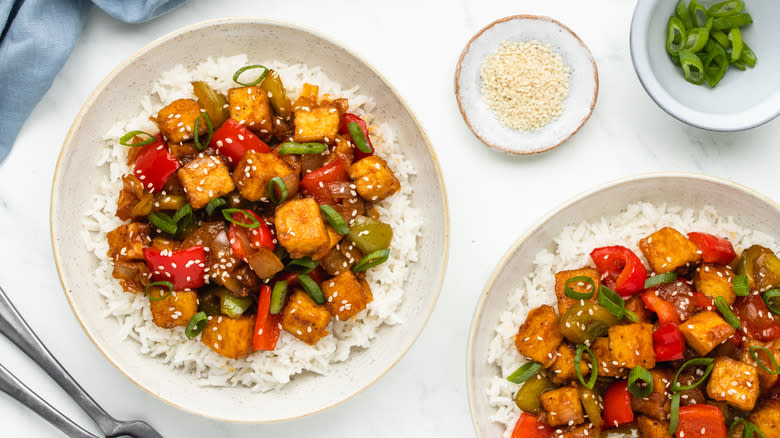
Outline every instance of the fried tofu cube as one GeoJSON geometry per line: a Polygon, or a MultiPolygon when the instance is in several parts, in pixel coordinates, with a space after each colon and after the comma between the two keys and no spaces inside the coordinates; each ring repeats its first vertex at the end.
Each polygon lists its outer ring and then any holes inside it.
{"type": "Polygon", "coordinates": [[[338,134],[335,139],[335,143],[330,154],[328,154],[325,160],[325,165],[339,158],[343,159],[347,166],[350,166],[354,161],[355,148],[350,139],[347,135],[338,134]]]}
{"type": "Polygon", "coordinates": [[[557,428],[553,435],[556,438],[595,438],[600,436],[600,429],[593,426],[593,425],[589,423],[577,426],[557,428]]]}
{"type": "Polygon", "coordinates": [[[243,357],[249,354],[253,351],[253,340],[255,320],[255,316],[249,315],[244,315],[237,319],[233,319],[226,316],[217,316],[209,317],[207,324],[202,333],[201,341],[212,350],[221,355],[229,358],[236,359],[243,357]]]}
{"type": "Polygon", "coordinates": [[[170,293],[167,297],[163,298],[169,292],[166,288],[154,287],[149,290],[150,302],[150,307],[153,317],[153,322],[158,326],[164,328],[172,328],[176,326],[186,326],[190,320],[198,310],[198,296],[196,291],[175,291],[170,293]]]}
{"type": "MultiPolygon", "coordinates": [[[[757,364],[750,352],[750,348],[754,346],[765,348],[770,351],[775,360],[780,364],[780,339],[770,342],[765,343],[751,339],[747,339],[742,345],[742,353],[739,359],[743,362],[757,367],[760,386],[762,391],[770,390],[778,381],[778,375],[768,373],[757,364]]],[[[761,362],[767,369],[772,370],[774,366],[767,354],[764,350],[754,349],[755,354],[761,362]]]]}
{"type": "Polygon", "coordinates": [[[729,405],[745,411],[751,411],[754,407],[759,395],[760,385],[756,367],[743,362],[734,360],[728,357],[723,356],[715,359],[711,375],[707,387],[707,393],[710,398],[720,401],[726,401],[729,405]]]}
{"type": "Polygon", "coordinates": [[[673,380],[674,374],[671,370],[663,368],[650,369],[653,381],[653,390],[647,397],[643,398],[632,397],[631,401],[632,409],[636,412],[658,421],[665,421],[671,411],[670,390],[673,380]]]}
{"type": "Polygon", "coordinates": [[[641,366],[647,369],[651,369],[655,367],[656,360],[653,345],[653,325],[646,323],[635,323],[624,325],[618,325],[610,327],[608,331],[609,347],[612,358],[622,366],[630,368],[641,366]]]}
{"type": "Polygon", "coordinates": [[[699,355],[705,356],[717,346],[735,334],[735,329],[716,313],[712,311],[704,311],[693,316],[683,323],[679,327],[689,346],[695,350],[699,355]]]}
{"type": "MultiPolygon", "coordinates": [[[[561,316],[571,307],[580,301],[570,298],[565,295],[565,286],[567,281],[572,278],[581,276],[590,278],[593,282],[593,297],[586,301],[596,301],[598,297],[598,292],[600,284],[600,273],[594,268],[587,267],[580,269],[562,271],[555,273],[555,291],[558,301],[558,311],[561,316]]],[[[573,282],[568,286],[578,293],[588,293],[592,289],[589,283],[583,281],[581,282],[573,282]]]]}
{"type": "Polygon", "coordinates": [[[557,354],[557,350],[563,339],[562,335],[559,328],[559,319],[553,307],[545,304],[530,311],[524,323],[519,327],[518,332],[515,337],[515,344],[518,351],[533,360],[540,363],[546,368],[551,366],[555,361],[557,354]]]}
{"type": "Polygon", "coordinates": [[[776,399],[770,399],[762,402],[757,409],[750,414],[749,421],[755,424],[763,433],[766,438],[780,436],[780,400],[776,399]]]}
{"type": "Polygon", "coordinates": [[[283,329],[302,341],[310,345],[314,345],[321,339],[328,334],[327,327],[331,319],[331,314],[325,306],[319,306],[311,299],[307,293],[300,289],[296,289],[290,297],[283,311],[281,323],[283,329]]]}
{"type": "Polygon", "coordinates": [[[367,304],[371,301],[370,295],[365,292],[361,284],[350,270],[346,270],[340,274],[322,283],[322,290],[326,299],[325,305],[330,312],[337,320],[346,321],[366,308],[367,304]]]}
{"type": "Polygon", "coordinates": [[[320,260],[328,254],[341,240],[343,236],[338,233],[335,229],[328,224],[326,224],[326,229],[329,241],[327,246],[323,247],[322,249],[311,256],[312,260],[320,260]]]}
{"type": "Polygon", "coordinates": [[[292,258],[299,258],[319,252],[329,244],[330,240],[317,202],[310,198],[290,200],[276,208],[274,222],[279,243],[286,249],[292,258]]]}
{"type": "Polygon", "coordinates": [[[356,190],[360,196],[369,201],[376,202],[380,201],[396,193],[401,187],[399,182],[392,171],[383,159],[375,155],[371,155],[360,160],[351,165],[349,169],[349,176],[356,186],[356,190]]]}
{"type": "MultiPolygon", "coordinates": [[[[257,152],[249,149],[235,167],[232,178],[241,196],[250,201],[256,202],[268,200],[268,184],[272,178],[278,177],[284,180],[292,177],[297,180],[291,167],[275,154],[257,152]]],[[[291,190],[294,188],[288,185],[288,199],[297,194],[297,185],[294,192],[291,190]]]]}
{"type": "MultiPolygon", "coordinates": [[[[169,142],[179,143],[193,139],[193,132],[196,119],[200,116],[202,109],[196,100],[190,99],[177,99],[159,111],[156,120],[159,128],[161,132],[169,142]]],[[[208,131],[207,123],[199,123],[198,130],[198,135],[203,135],[208,131]]]]}
{"type": "Polygon", "coordinates": [[[654,314],[648,310],[641,298],[641,294],[637,294],[626,300],[626,310],[634,313],[637,317],[638,322],[644,322],[648,323],[651,322],[651,318],[654,314]]]}
{"type": "Polygon", "coordinates": [[[609,346],[609,339],[606,337],[598,337],[590,347],[596,357],[598,365],[598,375],[606,377],[626,378],[628,375],[630,370],[620,365],[621,364],[612,357],[609,346]]]}
{"type": "Polygon", "coordinates": [[[670,227],[665,227],[639,241],[639,248],[645,256],[653,270],[658,274],[670,272],[687,265],[699,262],[701,258],[698,248],[685,236],[675,229],[670,227]]]}
{"type": "Polygon", "coordinates": [[[178,170],[178,176],[193,209],[199,209],[203,207],[212,199],[224,196],[233,191],[235,187],[227,166],[223,160],[218,156],[206,155],[200,155],[191,161],[186,165],[178,170]]]}
{"type": "Polygon", "coordinates": [[[187,163],[196,157],[199,153],[199,151],[193,142],[185,142],[181,143],[175,142],[168,142],[167,145],[171,155],[178,161],[183,164],[187,163]]]}
{"type": "Polygon", "coordinates": [[[548,424],[553,427],[567,425],[573,426],[581,424],[585,422],[582,406],[580,400],[578,390],[574,387],[568,386],[542,393],[539,398],[542,405],[547,414],[548,424]]]}
{"type": "Polygon", "coordinates": [[[106,234],[109,247],[107,255],[116,261],[123,261],[144,260],[142,249],[150,245],[151,241],[149,224],[138,222],[130,222],[132,223],[121,225],[106,234]]]}
{"type": "Polygon", "coordinates": [[[340,117],[338,112],[335,107],[327,106],[320,106],[313,108],[300,108],[294,111],[294,132],[293,139],[297,142],[322,142],[329,143],[334,141],[338,132],[340,121],[340,117]]]}
{"type": "Polygon", "coordinates": [[[270,101],[265,91],[260,86],[248,86],[250,87],[233,88],[228,91],[228,95],[229,111],[230,117],[254,132],[262,134],[267,134],[272,132],[273,128],[273,115],[271,110],[270,101]]]}
{"type": "Polygon", "coordinates": [[[733,288],[733,272],[725,266],[707,263],[703,263],[696,271],[694,275],[694,286],[697,291],[714,299],[719,296],[723,297],[729,305],[733,304],[736,298],[733,288]]]}
{"type": "Polygon", "coordinates": [[[668,431],[670,424],[665,421],[661,421],[644,416],[638,416],[637,423],[640,438],[672,438],[668,431]]]}
{"type": "MultiPolygon", "coordinates": [[[[558,385],[563,385],[571,381],[577,380],[574,360],[575,352],[573,348],[568,343],[564,342],[558,348],[556,358],[550,368],[550,374],[552,382],[558,385]]],[[[581,360],[580,365],[580,371],[583,376],[587,376],[590,371],[586,360],[581,360]]]]}

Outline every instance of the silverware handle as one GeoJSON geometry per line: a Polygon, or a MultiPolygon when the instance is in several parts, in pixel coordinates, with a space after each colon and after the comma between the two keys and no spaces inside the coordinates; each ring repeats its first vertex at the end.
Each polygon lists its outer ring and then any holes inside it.
{"type": "Polygon", "coordinates": [[[32,330],[13,305],[0,286],[0,332],[15,344],[44,370],[96,423],[104,434],[110,434],[115,424],[115,420],[92,399],[87,393],[64,368],[48,350],[32,330]]]}
{"type": "Polygon", "coordinates": [[[83,429],[44,400],[17,378],[0,363],[0,390],[6,393],[32,410],[68,436],[72,438],[96,438],[98,437],[83,429]]]}

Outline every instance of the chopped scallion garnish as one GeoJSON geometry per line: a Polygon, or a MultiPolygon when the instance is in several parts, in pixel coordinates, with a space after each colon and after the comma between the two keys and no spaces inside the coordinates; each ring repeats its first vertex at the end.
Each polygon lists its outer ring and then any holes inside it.
{"type": "Polygon", "coordinates": [[[779,365],[771,351],[765,347],[757,345],[752,345],[749,349],[750,356],[763,370],[769,374],[776,375],[780,374],[780,365],[779,365]],[[758,350],[763,351],[769,358],[774,368],[771,371],[758,357],[758,350]]]}
{"type": "Polygon", "coordinates": [[[171,295],[173,291],[174,287],[172,283],[167,281],[157,281],[148,284],[145,288],[145,293],[148,298],[149,296],[149,301],[160,301],[165,299],[171,295]],[[155,287],[164,287],[167,289],[167,293],[159,297],[152,297],[150,293],[150,288],[155,287]]]}
{"type": "Polygon", "coordinates": [[[144,131],[136,130],[135,131],[131,131],[125,134],[119,138],[119,143],[124,146],[133,147],[138,147],[147,145],[153,143],[158,139],[156,137],[144,131]],[[132,139],[139,135],[148,136],[148,138],[139,142],[135,143],[130,142],[132,139]]]}
{"type": "Polygon", "coordinates": [[[249,65],[239,69],[234,73],[233,77],[233,81],[238,84],[244,86],[254,86],[262,83],[270,69],[262,65],[249,65]],[[262,74],[255,80],[251,82],[243,82],[239,81],[240,77],[246,70],[262,68],[264,70],[262,74]]]}
{"type": "Polygon", "coordinates": [[[596,356],[588,346],[583,344],[578,344],[575,353],[574,364],[575,372],[580,383],[588,389],[593,389],[598,376],[598,362],[596,356]],[[591,360],[591,370],[589,379],[586,382],[581,370],[581,364],[583,352],[587,352],[590,356],[591,360]]]}
{"type": "Polygon", "coordinates": [[[667,273],[661,274],[650,277],[645,280],[644,288],[646,289],[660,284],[672,282],[676,280],[677,276],[676,272],[669,272],[667,273]]]}
{"type": "Polygon", "coordinates": [[[200,151],[204,150],[208,146],[211,141],[214,131],[212,122],[207,112],[203,111],[196,119],[194,125],[194,141],[196,148],[200,151]],[[205,142],[201,143],[199,133],[200,121],[202,118],[204,119],[208,128],[207,137],[205,142]]]}
{"type": "Polygon", "coordinates": [[[775,314],[780,314],[780,288],[776,288],[765,291],[762,295],[764,301],[770,311],[775,314]]]}
{"type": "Polygon", "coordinates": [[[151,212],[148,216],[149,221],[156,227],[166,233],[173,235],[177,233],[178,229],[177,225],[167,214],[159,212],[151,212]]]}
{"type": "Polygon", "coordinates": [[[599,289],[598,301],[601,306],[605,308],[619,319],[623,318],[625,314],[625,302],[621,296],[611,289],[603,285],[601,285],[599,289]]]}
{"type": "Polygon", "coordinates": [[[294,259],[284,268],[288,271],[300,274],[307,274],[317,267],[319,263],[318,261],[315,261],[308,257],[302,257],[304,258],[294,259]]]}
{"type": "Polygon", "coordinates": [[[236,208],[230,208],[228,209],[223,209],[222,212],[223,217],[228,221],[239,226],[247,228],[259,228],[261,225],[259,221],[250,213],[245,210],[236,208]],[[237,213],[242,215],[250,220],[250,223],[238,221],[232,216],[237,213]]]}
{"type": "Polygon", "coordinates": [[[736,275],[733,279],[733,285],[734,291],[736,296],[749,296],[749,286],[748,279],[746,275],[736,275]]]}
{"type": "Polygon", "coordinates": [[[317,283],[310,277],[306,274],[298,274],[297,278],[299,282],[303,288],[316,304],[321,305],[325,303],[325,298],[321,289],[317,283]]]}
{"type": "Polygon", "coordinates": [[[515,371],[507,377],[507,380],[515,384],[519,384],[523,383],[536,375],[542,368],[542,364],[535,362],[528,362],[520,367],[515,371]]]}
{"type": "Polygon", "coordinates": [[[668,431],[670,436],[675,436],[678,428],[679,422],[679,413],[681,394],[680,392],[674,392],[672,396],[671,402],[670,421],[669,429],[668,431]]]}
{"type": "Polygon", "coordinates": [[[585,276],[575,276],[567,280],[564,285],[564,293],[567,297],[578,300],[586,300],[592,298],[595,292],[595,284],[592,278],[585,276]],[[587,292],[576,292],[571,286],[571,284],[575,284],[579,286],[584,287],[588,283],[587,292]]]}
{"type": "Polygon", "coordinates": [[[322,143],[308,143],[286,142],[280,145],[278,151],[278,155],[297,154],[320,154],[326,150],[327,146],[322,143]]]}
{"type": "Polygon", "coordinates": [[[326,204],[322,204],[320,208],[327,221],[330,225],[338,234],[343,235],[347,234],[350,230],[349,227],[344,219],[334,208],[326,204]]]}
{"type": "Polygon", "coordinates": [[[226,205],[227,205],[227,201],[223,198],[214,198],[209,201],[205,207],[205,211],[208,216],[211,216],[215,214],[216,210],[226,205]]]}
{"type": "Polygon", "coordinates": [[[287,186],[279,176],[271,178],[268,184],[268,198],[275,204],[279,204],[283,202],[287,199],[288,194],[288,190],[287,186]],[[277,188],[280,193],[277,197],[277,188]]]}
{"type": "Polygon", "coordinates": [[[274,315],[278,314],[282,312],[284,306],[288,288],[287,281],[279,281],[273,286],[271,298],[271,302],[269,308],[269,312],[274,315]]]}
{"type": "Polygon", "coordinates": [[[700,385],[710,374],[714,365],[714,358],[695,358],[686,362],[680,367],[675,376],[671,388],[673,392],[686,391],[694,388],[700,385]],[[706,366],[704,372],[700,375],[698,380],[689,385],[679,385],[678,381],[679,377],[683,370],[690,366],[706,366]]]}
{"type": "Polygon", "coordinates": [[[356,122],[348,122],[347,125],[348,130],[358,150],[364,153],[371,154],[372,150],[364,133],[360,125],[356,122]]]}
{"type": "Polygon", "coordinates": [[[646,368],[639,366],[632,369],[628,377],[627,389],[635,398],[644,398],[648,396],[653,392],[654,384],[652,375],[646,368]]]}
{"type": "Polygon", "coordinates": [[[196,337],[200,333],[201,333],[206,326],[208,317],[207,317],[206,313],[201,311],[194,314],[190,320],[185,328],[185,334],[188,339],[192,339],[196,337]]]}
{"type": "Polygon", "coordinates": [[[724,318],[732,327],[736,329],[740,329],[742,325],[740,320],[733,312],[727,302],[723,296],[716,296],[715,303],[718,310],[724,318]]]}
{"type": "Polygon", "coordinates": [[[353,272],[360,272],[365,271],[369,269],[385,262],[389,258],[390,249],[386,248],[372,252],[359,261],[352,269],[353,272]]]}

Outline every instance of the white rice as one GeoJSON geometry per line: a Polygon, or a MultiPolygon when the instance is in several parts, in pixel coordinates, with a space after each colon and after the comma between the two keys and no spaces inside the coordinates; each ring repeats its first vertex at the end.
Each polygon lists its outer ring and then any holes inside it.
{"type": "Polygon", "coordinates": [[[84,214],[84,240],[99,261],[94,277],[96,290],[105,301],[105,318],[116,318],[118,325],[117,339],[135,343],[142,353],[156,358],[180,372],[193,375],[203,386],[247,386],[256,391],[266,391],[281,388],[296,374],[308,371],[326,375],[331,364],[346,360],[354,347],[367,348],[383,324],[393,325],[404,322],[399,309],[404,298],[404,287],[411,265],[417,261],[417,239],[421,234],[423,219],[419,210],[410,206],[415,170],[403,155],[391,127],[386,124],[372,124],[371,112],[376,104],[371,97],[360,94],[357,86],[347,89],[331,79],[319,68],[298,64],[292,65],[266,60],[248,60],[246,55],[207,60],[190,71],[180,65],[163,74],[140,104],[141,110],[136,117],[116,124],[104,136],[107,146],[96,161],[97,166],[107,166],[109,175],[96,186],[93,208],[84,214]],[[108,249],[106,234],[122,223],[115,215],[118,194],[122,186],[121,177],[130,169],[125,165],[127,149],[118,143],[118,137],[131,130],[158,131],[149,118],[165,105],[178,98],[194,98],[190,81],[202,80],[218,91],[225,92],[233,86],[232,75],[240,67],[259,62],[269,66],[279,73],[291,99],[297,98],[304,81],[319,86],[320,95],[327,94],[348,98],[351,112],[362,116],[369,124],[376,152],[387,161],[402,185],[400,192],[376,205],[382,220],[393,227],[392,251],[387,261],[366,274],[373,292],[373,302],[352,320],[344,322],[333,320],[328,329],[330,334],[311,347],[282,330],[275,352],[254,352],[247,357],[236,360],[226,358],[214,352],[198,340],[187,340],[183,328],[163,329],[153,323],[148,299],[144,295],[124,292],[112,275],[112,264],[106,253],[108,249]]]}
{"type": "Polygon", "coordinates": [[[737,253],[753,244],[759,244],[776,250],[778,245],[771,237],[763,233],[744,228],[734,222],[733,217],[720,217],[712,206],[697,210],[664,204],[637,203],[629,205],[619,216],[603,217],[599,220],[566,227],[554,238],[555,248],[554,254],[544,250],[537,254],[533,261],[534,269],[510,295],[505,310],[501,315],[488,351],[488,362],[496,366],[497,375],[493,377],[486,389],[490,404],[495,410],[490,420],[506,426],[504,438],[509,438],[521,411],[515,404],[513,397],[520,386],[505,379],[528,360],[515,349],[514,336],[530,310],[544,304],[556,305],[554,272],[580,268],[587,265],[593,266],[588,254],[595,248],[610,245],[622,245],[631,249],[649,266],[638,247],[639,240],[665,226],[670,226],[685,234],[692,231],[705,232],[729,238],[737,253]]]}

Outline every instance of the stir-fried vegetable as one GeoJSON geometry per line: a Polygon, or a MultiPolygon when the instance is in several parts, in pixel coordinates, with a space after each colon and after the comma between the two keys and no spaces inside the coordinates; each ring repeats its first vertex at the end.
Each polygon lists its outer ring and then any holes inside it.
{"type": "Polygon", "coordinates": [[[580,302],[570,307],[561,318],[559,324],[559,328],[562,335],[570,342],[574,344],[584,344],[606,334],[607,330],[620,322],[618,318],[607,310],[595,303],[589,302],[580,302]]]}
{"type": "Polygon", "coordinates": [[[360,216],[355,219],[349,230],[348,237],[362,253],[367,254],[390,247],[393,234],[392,228],[383,222],[366,217],[360,216]]]}
{"type": "Polygon", "coordinates": [[[518,408],[525,412],[534,413],[538,413],[541,408],[539,397],[543,392],[558,387],[547,377],[541,373],[537,373],[523,383],[516,393],[514,399],[518,408]]]}

